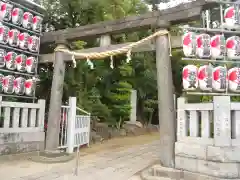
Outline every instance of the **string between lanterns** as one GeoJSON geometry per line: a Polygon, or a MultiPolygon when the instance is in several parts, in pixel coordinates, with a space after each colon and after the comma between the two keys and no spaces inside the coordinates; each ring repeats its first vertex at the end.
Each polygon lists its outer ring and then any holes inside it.
{"type": "Polygon", "coordinates": [[[156,32],[147,37],[142,39],[138,41],[125,46],[124,47],[113,50],[101,52],[84,53],[80,53],[72,51],[71,51],[64,46],[59,46],[53,51],[58,52],[63,52],[72,55],[72,59],[74,67],[75,69],[76,65],[76,59],[86,59],[87,61],[87,63],[90,67],[92,70],[94,67],[94,66],[90,59],[102,59],[108,57],[112,58],[111,59],[110,65],[112,69],[113,67],[113,59],[112,57],[117,55],[126,53],[127,57],[127,62],[128,64],[131,60],[131,52],[133,48],[138,46],[158,36],[168,35],[169,46],[169,50],[170,52],[169,56],[172,56],[171,52],[172,50],[171,43],[171,39],[169,31],[165,30],[160,30],[156,32]]]}

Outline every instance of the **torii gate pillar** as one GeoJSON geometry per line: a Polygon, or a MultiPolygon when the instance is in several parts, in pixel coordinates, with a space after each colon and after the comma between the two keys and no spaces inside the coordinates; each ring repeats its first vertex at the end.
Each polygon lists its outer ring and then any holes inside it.
{"type": "MultiPolygon", "coordinates": [[[[52,83],[51,92],[50,102],[48,118],[48,124],[46,140],[46,150],[50,151],[55,150],[58,148],[59,142],[59,134],[61,115],[61,107],[62,103],[63,89],[65,73],[65,68],[66,66],[64,60],[64,53],[62,52],[55,52],[54,57],[54,67],[52,83]]],[[[64,40],[62,41],[55,42],[57,43],[57,48],[65,47],[66,49],[66,43],[64,40]]]]}
{"type": "Polygon", "coordinates": [[[173,90],[173,83],[172,74],[171,61],[169,53],[169,43],[168,34],[163,36],[158,36],[156,39],[156,57],[157,75],[158,97],[159,118],[160,134],[160,161],[161,165],[165,167],[174,168],[175,164],[175,152],[174,154],[176,135],[176,123],[174,107],[173,90]]]}

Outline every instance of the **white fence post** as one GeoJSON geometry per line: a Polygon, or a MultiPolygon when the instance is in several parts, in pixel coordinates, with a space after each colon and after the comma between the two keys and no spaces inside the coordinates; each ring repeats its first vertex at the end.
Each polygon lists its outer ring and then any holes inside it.
{"type": "Polygon", "coordinates": [[[88,142],[87,146],[90,147],[90,143],[91,139],[90,140],[91,134],[91,114],[89,114],[89,120],[88,124],[89,128],[88,138],[88,142]]]}
{"type": "Polygon", "coordinates": [[[67,122],[68,120],[67,131],[67,153],[73,153],[74,147],[74,143],[75,129],[76,113],[76,97],[70,97],[69,100],[69,107],[68,118],[67,122]]]}
{"type": "Polygon", "coordinates": [[[178,141],[186,137],[187,135],[187,130],[188,132],[187,125],[187,118],[186,113],[184,107],[185,109],[185,105],[186,101],[185,97],[179,97],[177,100],[177,139],[178,141]]]}
{"type": "Polygon", "coordinates": [[[44,127],[45,117],[45,100],[41,99],[37,101],[39,102],[38,103],[40,106],[38,117],[39,122],[38,123],[40,124],[38,124],[42,131],[44,131],[44,127]]]}

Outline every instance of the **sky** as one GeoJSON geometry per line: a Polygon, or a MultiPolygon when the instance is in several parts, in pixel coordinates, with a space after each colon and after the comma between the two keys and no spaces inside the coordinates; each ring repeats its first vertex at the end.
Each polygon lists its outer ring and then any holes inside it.
{"type": "MultiPolygon", "coordinates": [[[[170,0],[170,2],[166,3],[161,3],[157,6],[159,6],[159,10],[161,10],[171,8],[183,3],[185,3],[194,1],[196,0],[170,0]]],[[[151,5],[148,5],[149,9],[151,10],[152,9],[151,5]]]]}

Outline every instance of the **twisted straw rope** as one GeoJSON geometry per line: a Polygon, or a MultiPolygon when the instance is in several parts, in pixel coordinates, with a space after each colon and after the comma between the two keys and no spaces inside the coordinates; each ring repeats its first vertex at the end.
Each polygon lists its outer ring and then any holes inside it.
{"type": "Polygon", "coordinates": [[[74,63],[76,63],[74,57],[79,58],[93,59],[102,59],[108,57],[117,55],[129,52],[131,51],[131,49],[152,39],[156,37],[157,36],[168,35],[169,44],[170,48],[170,57],[171,55],[171,44],[170,35],[168,31],[166,30],[160,30],[149,36],[139,41],[133,43],[124,47],[114,50],[106,51],[98,53],[99,52],[87,53],[79,53],[72,51],[71,51],[66,48],[62,47],[58,47],[53,51],[58,52],[62,52],[67,53],[73,56],[72,58],[74,63]]]}

